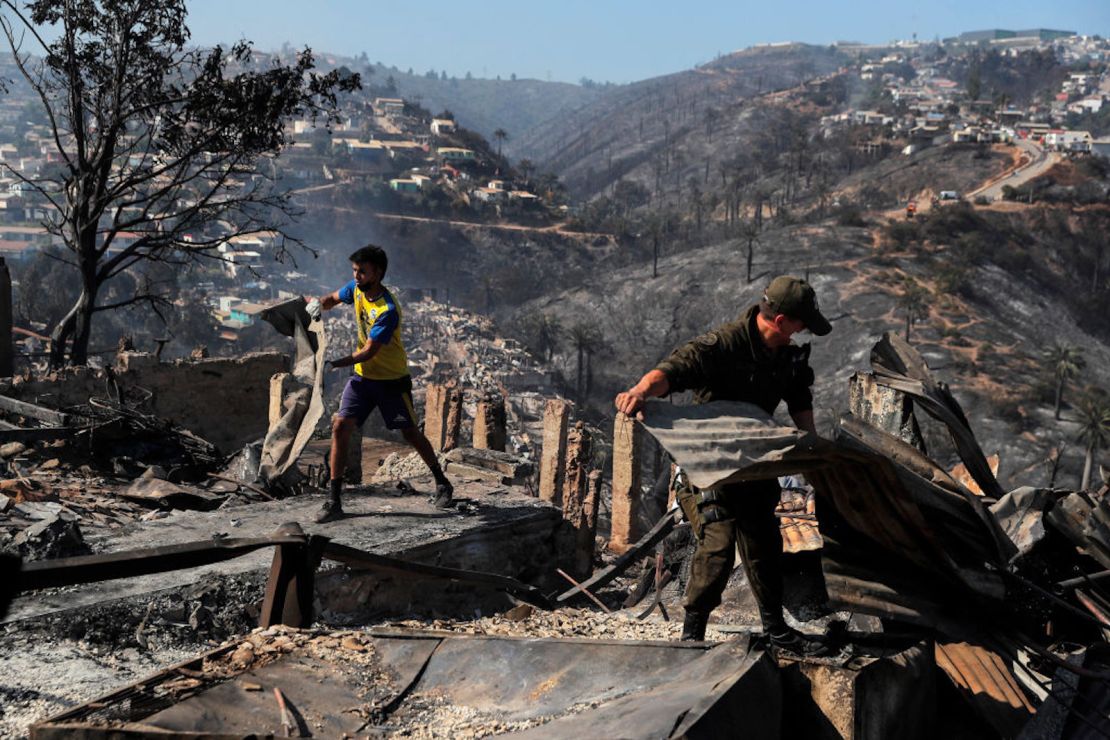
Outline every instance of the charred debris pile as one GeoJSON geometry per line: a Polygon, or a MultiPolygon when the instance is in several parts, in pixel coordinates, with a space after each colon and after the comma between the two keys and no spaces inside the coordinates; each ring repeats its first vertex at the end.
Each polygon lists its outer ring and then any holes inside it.
{"type": "MultiPolygon", "coordinates": [[[[1002,490],[959,405],[911,346],[889,334],[872,351],[872,372],[853,376],[849,410],[832,441],[804,435],[741,403],[685,408],[652,403],[642,425],[616,420],[609,487],[589,467],[589,432],[570,421],[567,401],[549,400],[545,407],[535,495],[562,511],[561,590],[550,573],[526,583],[515,578],[383,557],[293,529],[264,540],[229,542],[227,549],[277,548],[262,614],[263,631],[109,697],[54,717],[42,726],[60,728],[70,720],[119,727],[118,703],[157,694],[152,706],[130,713],[133,720],[192,732],[190,700],[210,693],[232,732],[257,726],[236,709],[239,692],[271,691],[282,723],[294,722],[287,704],[319,702],[314,721],[349,732],[415,729],[486,702],[457,727],[462,734],[617,728],[630,710],[642,719],[621,734],[707,736],[742,719],[757,738],[789,734],[793,702],[800,702],[847,736],[864,737],[881,728],[920,738],[948,712],[985,737],[1103,737],[1110,732],[1110,496],[1107,491],[1002,490]],[[558,636],[649,636],[651,629],[621,627],[676,608],[666,585],[681,582],[689,530],[641,479],[644,434],[650,434],[699,488],[751,478],[801,476],[784,494],[780,513],[785,551],[819,553],[823,585],[830,607],[869,618],[835,626],[842,654],[822,661],[773,658],[745,634],[718,645],[679,646],[649,658],[653,645],[564,644],[558,636]],[[356,568],[511,593],[518,607],[480,622],[441,620],[426,625],[446,631],[426,633],[417,622],[400,623],[401,633],[312,629],[313,572],[323,556],[356,568]],[[539,714],[496,702],[498,675],[519,671],[535,697],[567,661],[577,666],[539,714]],[[308,684],[289,676],[279,656],[307,650],[298,670],[342,683],[357,711],[328,725],[331,699],[297,692],[308,684]],[[946,471],[925,454],[916,414],[924,412],[947,426],[963,463],[960,471],[946,471]],[[670,671],[644,679],[644,691],[607,692],[592,684],[596,676],[636,676],[647,660],[670,671]],[[605,553],[597,552],[599,500],[608,489],[612,515],[605,553]],[[371,664],[361,685],[340,664],[371,664]],[[780,706],[757,722],[750,719],[760,706],[780,706]],[[498,632],[463,640],[456,632],[498,632]],[[453,689],[469,679],[475,688],[470,694],[453,689]],[[552,663],[541,676],[537,655],[552,663]],[[512,642],[537,631],[543,639],[512,642]],[[280,624],[310,629],[286,633],[280,624]]],[[[302,429],[321,420],[322,326],[288,324],[298,357],[269,384],[269,433],[253,453],[248,445],[232,463],[204,438],[157,417],[133,390],[112,388],[80,405],[57,407],[0,396],[5,531],[9,548],[27,559],[86,554],[78,525],[88,521],[109,527],[176,508],[206,509],[303,492],[287,477],[304,445],[302,429]]],[[[425,430],[458,470],[494,486],[519,486],[534,470],[505,450],[505,431],[477,414],[471,435],[492,449],[458,445],[459,397],[442,384],[430,383],[425,430]]],[[[426,381],[447,379],[465,368],[479,399],[500,393],[511,409],[513,373],[533,371],[524,358],[484,371],[480,323],[462,331],[436,319],[425,332],[442,331],[449,341],[422,366],[426,381]]],[[[139,554],[120,553],[119,568],[151,568],[139,554]]]]}

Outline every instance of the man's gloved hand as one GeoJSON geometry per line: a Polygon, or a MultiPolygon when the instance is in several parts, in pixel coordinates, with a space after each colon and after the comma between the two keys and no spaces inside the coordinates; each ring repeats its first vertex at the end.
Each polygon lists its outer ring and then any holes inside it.
{"type": "Polygon", "coordinates": [[[321,319],[322,313],[322,307],[320,302],[318,299],[314,298],[307,303],[306,307],[306,311],[311,319],[315,321],[321,319]]]}

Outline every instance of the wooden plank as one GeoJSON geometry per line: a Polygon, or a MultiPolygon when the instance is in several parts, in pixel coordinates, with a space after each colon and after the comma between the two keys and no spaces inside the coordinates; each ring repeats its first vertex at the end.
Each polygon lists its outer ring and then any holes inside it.
{"type": "Polygon", "coordinates": [[[608,567],[599,571],[582,583],[558,596],[556,602],[562,603],[575,596],[583,593],[584,589],[597,589],[609,583],[640,558],[648,549],[653,547],[665,538],[675,527],[674,509],[665,514],[656,524],[653,528],[608,567]]]}
{"type": "Polygon", "coordinates": [[[71,415],[5,396],[0,395],[0,410],[34,419],[58,426],[66,426],[70,423],[71,415]]]}

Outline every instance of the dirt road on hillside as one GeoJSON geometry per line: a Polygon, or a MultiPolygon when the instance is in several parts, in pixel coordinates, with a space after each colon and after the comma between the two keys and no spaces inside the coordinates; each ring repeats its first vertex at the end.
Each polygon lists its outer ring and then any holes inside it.
{"type": "Polygon", "coordinates": [[[966,194],[967,199],[983,197],[992,202],[1001,200],[1003,188],[1007,185],[1016,188],[1043,174],[1063,159],[1061,154],[1054,152],[1047,152],[1039,145],[1029,140],[1019,140],[1014,143],[1023,153],[1027,160],[1025,164],[1020,165],[1001,175],[986,182],[977,189],[966,194]]]}

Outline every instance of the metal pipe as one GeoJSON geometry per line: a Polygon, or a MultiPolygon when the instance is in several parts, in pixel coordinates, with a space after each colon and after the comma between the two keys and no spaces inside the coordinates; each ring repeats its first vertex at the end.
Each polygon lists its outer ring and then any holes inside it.
{"type": "Polygon", "coordinates": [[[1088,574],[1077,577],[1064,580],[1057,583],[1056,586],[1061,589],[1068,589],[1083,585],[1089,582],[1097,581],[1106,579],[1110,579],[1110,569],[1088,574]]]}

